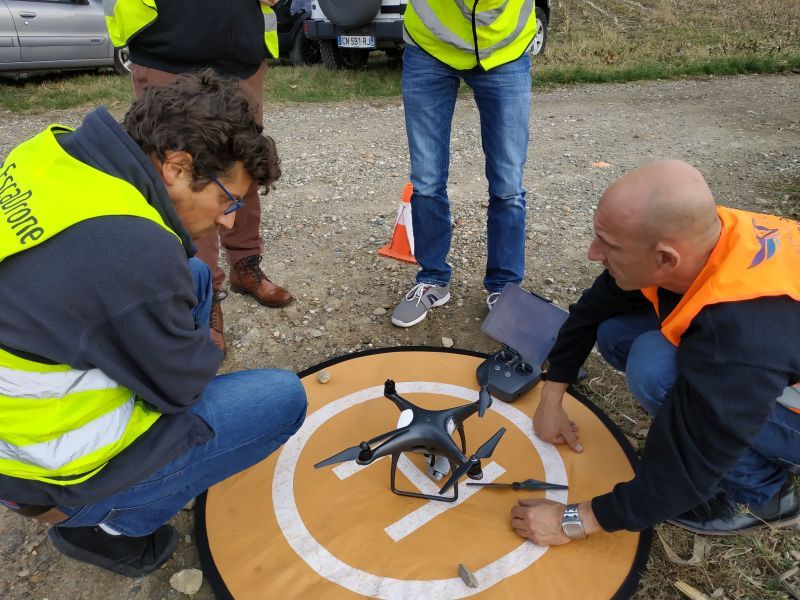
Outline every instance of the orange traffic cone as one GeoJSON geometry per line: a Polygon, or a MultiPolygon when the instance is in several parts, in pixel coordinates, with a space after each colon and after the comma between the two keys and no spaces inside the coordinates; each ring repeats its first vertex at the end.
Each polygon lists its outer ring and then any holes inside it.
{"type": "Polygon", "coordinates": [[[407,262],[416,264],[417,262],[414,256],[414,241],[412,220],[410,199],[413,192],[413,187],[411,183],[407,183],[404,188],[401,203],[397,215],[391,242],[378,250],[379,255],[385,256],[407,262]]]}

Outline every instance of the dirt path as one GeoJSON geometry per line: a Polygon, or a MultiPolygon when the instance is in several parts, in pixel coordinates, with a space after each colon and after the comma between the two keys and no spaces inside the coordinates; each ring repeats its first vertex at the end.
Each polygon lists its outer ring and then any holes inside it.
{"type": "MultiPolygon", "coordinates": [[[[408,165],[400,99],[369,103],[267,106],[267,129],[277,140],[285,172],[278,189],[264,200],[265,269],[274,280],[289,287],[299,300],[285,310],[264,309],[233,293],[223,304],[229,349],[225,370],[271,366],[301,369],[336,355],[363,348],[414,344],[441,345],[442,336],[453,338],[456,347],[488,351],[496,345],[478,330],[485,311],[481,279],[485,257],[485,184],[477,112],[468,94],[459,100],[454,122],[450,191],[455,225],[451,262],[454,267],[453,300],[416,327],[403,331],[390,325],[389,314],[412,280],[415,268],[377,257],[375,250],[389,239],[408,165]]],[[[535,92],[526,183],[528,194],[527,276],[523,285],[546,295],[565,307],[599,271],[584,257],[592,235],[591,218],[594,201],[611,180],[647,160],[672,157],[698,165],[722,204],[799,216],[800,160],[800,75],[786,75],[559,88],[535,92]],[[600,160],[611,165],[603,169],[591,166],[600,160]]],[[[62,558],[47,544],[44,527],[0,510],[0,597],[18,599],[155,599],[177,597],[167,581],[179,569],[198,566],[189,511],[175,518],[183,539],[174,558],[159,572],[142,580],[127,580],[62,558]]],[[[12,147],[53,122],[77,125],[85,110],[30,116],[3,116],[0,125],[0,156],[5,156],[12,147]]],[[[206,582],[196,598],[212,598],[206,582]]]]}

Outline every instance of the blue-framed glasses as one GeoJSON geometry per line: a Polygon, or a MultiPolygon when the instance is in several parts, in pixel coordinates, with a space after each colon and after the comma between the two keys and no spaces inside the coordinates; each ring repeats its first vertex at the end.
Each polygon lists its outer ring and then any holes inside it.
{"type": "Polygon", "coordinates": [[[244,206],[244,201],[242,198],[235,196],[229,192],[221,182],[207,169],[203,163],[199,161],[195,161],[196,165],[203,173],[206,176],[221,189],[228,198],[231,203],[225,210],[223,214],[226,215],[230,214],[240,209],[244,206]]]}

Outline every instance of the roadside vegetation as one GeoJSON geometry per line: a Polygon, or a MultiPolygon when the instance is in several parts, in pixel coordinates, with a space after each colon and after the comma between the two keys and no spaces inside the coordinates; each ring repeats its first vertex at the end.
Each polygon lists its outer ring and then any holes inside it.
{"type": "MultiPolygon", "coordinates": [[[[615,82],[688,76],[752,73],[800,72],[800,0],[762,0],[755,2],[740,0],[552,0],[551,21],[545,54],[534,60],[534,85],[615,82]]],[[[381,53],[374,53],[366,69],[357,71],[330,71],[321,66],[295,68],[277,62],[269,72],[266,93],[267,104],[279,101],[301,102],[342,101],[368,97],[397,97],[400,93],[400,63],[390,61],[381,53]]],[[[130,85],[126,78],[108,74],[61,73],[14,78],[0,77],[0,110],[15,112],[61,109],[88,104],[126,105],[131,99],[130,85]]]]}

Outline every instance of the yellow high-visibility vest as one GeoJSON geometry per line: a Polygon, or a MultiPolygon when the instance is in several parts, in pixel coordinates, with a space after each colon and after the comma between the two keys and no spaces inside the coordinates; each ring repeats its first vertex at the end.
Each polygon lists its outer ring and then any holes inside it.
{"type": "MultiPolygon", "coordinates": [[[[22,358],[0,349],[0,474],[59,485],[75,484],[87,480],[152,426],[161,414],[149,408],[128,389],[111,379],[99,369],[80,370],[65,364],[46,364],[22,358]]],[[[174,235],[177,245],[181,240],[168,227],[158,213],[133,185],[82,163],[65,152],[55,138],[70,128],[54,125],[12,151],[0,169],[0,271],[6,258],[35,247],[75,224],[91,218],[112,215],[127,215],[149,219],[174,235]]]]}
{"type": "Polygon", "coordinates": [[[529,47],[536,33],[535,1],[529,0],[409,0],[404,16],[404,26],[413,43],[439,60],[457,70],[467,70],[479,66],[488,70],[519,58],[529,47]]]}
{"type": "MultiPolygon", "coordinates": [[[[122,47],[127,45],[132,38],[156,20],[158,13],[155,0],[103,0],[106,21],[111,40],[115,47],[122,47]]],[[[279,58],[279,49],[277,29],[277,17],[271,8],[262,3],[260,5],[264,23],[264,43],[270,55],[274,58],[279,58]]]]}

